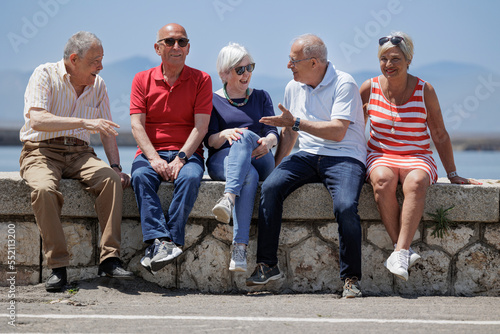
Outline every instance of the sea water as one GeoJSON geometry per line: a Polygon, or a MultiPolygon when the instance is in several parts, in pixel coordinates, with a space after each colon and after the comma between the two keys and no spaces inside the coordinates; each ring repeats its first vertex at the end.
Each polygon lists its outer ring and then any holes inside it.
{"type": "MultiPolygon", "coordinates": [[[[480,179],[495,179],[500,180],[500,151],[454,151],[455,164],[459,175],[464,177],[480,179]]],[[[19,171],[19,157],[22,146],[0,146],[0,172],[12,172],[19,171]]],[[[120,152],[121,164],[125,173],[130,173],[132,162],[136,152],[137,148],[132,146],[119,147],[120,152]]],[[[446,173],[440,161],[438,154],[434,153],[434,158],[438,166],[438,177],[446,177],[446,173]]],[[[106,161],[107,161],[102,145],[94,147],[97,156],[106,161]]]]}

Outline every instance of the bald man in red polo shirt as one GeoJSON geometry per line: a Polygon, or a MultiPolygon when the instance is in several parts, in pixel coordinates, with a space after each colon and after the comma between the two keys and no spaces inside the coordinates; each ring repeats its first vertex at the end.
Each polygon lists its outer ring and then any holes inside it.
{"type": "Polygon", "coordinates": [[[178,24],[172,23],[159,29],[154,49],[163,61],[160,66],[138,73],[132,83],[130,111],[132,131],[138,146],[138,150],[132,166],[132,183],[140,213],[143,236],[143,240],[148,246],[140,263],[149,271],[155,273],[182,253],[186,223],[195,201],[204,171],[202,140],[207,132],[212,106],[212,83],[209,75],[185,65],[185,61],[190,49],[189,39],[184,28],[178,24]],[[168,210],[163,210],[157,192],[162,181],[174,182],[174,194],[168,210]]]}

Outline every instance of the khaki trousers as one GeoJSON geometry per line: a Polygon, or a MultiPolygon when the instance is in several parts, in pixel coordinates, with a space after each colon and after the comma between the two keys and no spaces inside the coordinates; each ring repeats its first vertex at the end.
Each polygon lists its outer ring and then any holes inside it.
{"type": "Polygon", "coordinates": [[[95,155],[93,148],[86,146],[69,146],[57,144],[48,144],[44,142],[28,142],[24,143],[20,159],[20,174],[32,190],[31,195],[31,202],[36,220],[42,239],[43,250],[47,260],[48,267],[52,269],[69,265],[69,255],[60,217],[62,206],[64,201],[62,194],[59,190],[59,183],[62,178],[78,179],[84,186],[86,190],[97,196],[95,203],[95,207],[99,222],[102,235],[100,245],[100,262],[110,257],[119,257],[121,236],[122,200],[123,192],[119,175],[104,162],[95,155]]]}

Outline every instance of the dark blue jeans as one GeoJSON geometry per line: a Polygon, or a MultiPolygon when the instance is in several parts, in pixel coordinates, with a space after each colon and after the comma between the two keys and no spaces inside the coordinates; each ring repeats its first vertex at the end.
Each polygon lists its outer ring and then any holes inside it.
{"type": "Polygon", "coordinates": [[[260,202],[257,259],[257,263],[263,263],[273,266],[278,262],[277,253],[282,220],[283,202],[292,192],[307,183],[322,182],[329,192],[333,200],[333,211],[338,224],[340,263],[340,279],[355,277],[361,278],[361,232],[360,219],[357,208],[360,194],[364,182],[365,172],[365,166],[358,160],[348,157],[336,157],[316,155],[301,151],[283,159],[280,165],[274,169],[262,185],[260,202]]]}
{"type": "MultiPolygon", "coordinates": [[[[174,182],[174,191],[172,200],[167,211],[164,213],[157,191],[163,179],[151,166],[149,162],[145,156],[142,154],[137,156],[132,165],[131,180],[140,214],[143,237],[143,241],[151,240],[157,238],[165,237],[169,238],[178,245],[184,245],[185,227],[190,213],[196,200],[204,171],[204,167],[203,158],[197,154],[193,154],[185,165],[181,169],[177,178],[174,182]]],[[[170,163],[176,156],[179,151],[158,151],[160,157],[170,163]]]]}

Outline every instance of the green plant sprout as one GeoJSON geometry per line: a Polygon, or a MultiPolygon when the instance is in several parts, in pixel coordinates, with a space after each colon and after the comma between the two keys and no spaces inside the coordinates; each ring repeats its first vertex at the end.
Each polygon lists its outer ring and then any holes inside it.
{"type": "Polygon", "coordinates": [[[432,218],[432,222],[426,227],[434,227],[433,232],[432,230],[431,236],[442,238],[449,233],[450,228],[458,223],[451,221],[448,217],[449,211],[456,207],[453,205],[445,210],[442,205],[440,208],[436,209],[436,213],[426,213],[432,218]]]}

